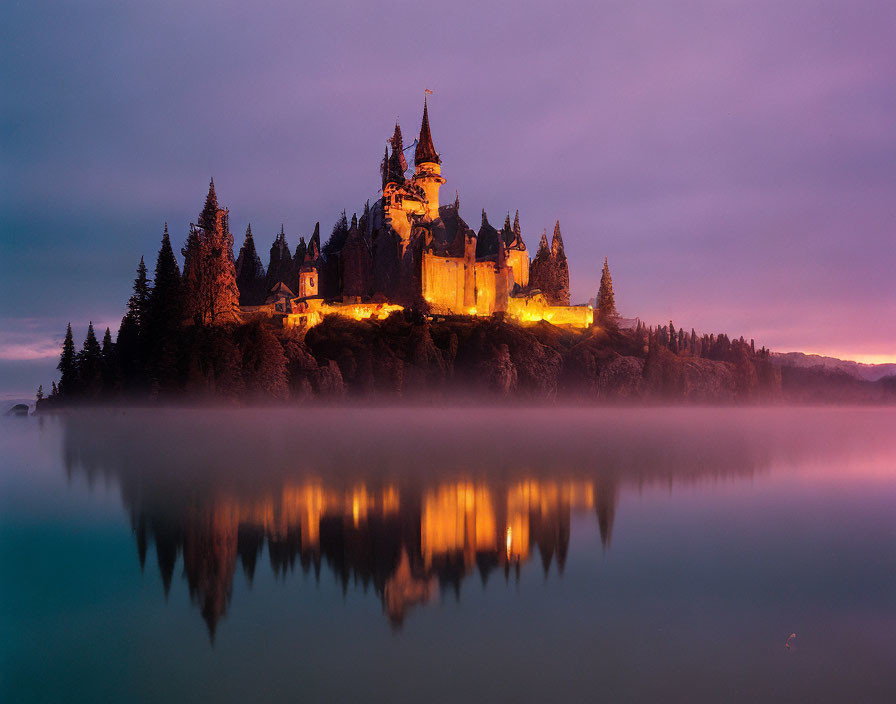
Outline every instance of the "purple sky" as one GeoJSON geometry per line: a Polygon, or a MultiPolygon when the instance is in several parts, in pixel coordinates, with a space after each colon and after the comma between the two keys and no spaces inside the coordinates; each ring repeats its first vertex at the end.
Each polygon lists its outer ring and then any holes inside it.
{"type": "Polygon", "coordinates": [[[778,350],[805,350],[870,361],[896,360],[896,5],[892,2],[551,2],[535,8],[479,2],[425,3],[208,3],[41,2],[6,3],[0,28],[0,393],[30,395],[34,385],[52,380],[57,345],[70,319],[80,345],[88,322],[117,325],[141,253],[152,267],[165,220],[179,249],[213,175],[238,243],[249,220],[264,258],[282,221],[291,247],[320,220],[326,233],[343,207],[350,213],[377,197],[379,159],[397,116],[409,143],[419,128],[423,87],[434,89],[430,110],[434,140],[442,156],[446,201],[458,190],[464,219],[477,228],[483,206],[496,226],[518,207],[525,240],[534,251],[541,232],[559,218],[570,260],[573,300],[585,301],[596,293],[603,258],[608,255],[622,315],[747,337],[778,350]]]}

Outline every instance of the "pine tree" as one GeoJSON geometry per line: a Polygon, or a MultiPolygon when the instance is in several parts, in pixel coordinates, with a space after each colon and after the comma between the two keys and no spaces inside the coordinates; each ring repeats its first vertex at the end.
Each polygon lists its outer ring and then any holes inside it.
{"type": "MultiPolygon", "coordinates": [[[[240,250],[235,267],[241,305],[258,305],[263,302],[264,292],[265,269],[255,247],[254,238],[249,224],[246,231],[244,242],[240,250]]],[[[290,269],[297,269],[294,264],[290,269]]]]}
{"type": "Polygon", "coordinates": [[[236,275],[233,254],[233,238],[228,226],[228,210],[219,208],[212,180],[205,206],[199,218],[199,226],[192,227],[184,249],[183,303],[186,318],[200,325],[215,325],[236,321],[239,302],[239,290],[236,283],[236,275]],[[212,210],[216,211],[212,219],[212,210]]]}
{"type": "Polygon", "coordinates": [[[330,237],[323,248],[323,253],[328,254],[340,252],[348,237],[349,225],[345,209],[343,210],[340,217],[335,224],[330,237]]]}
{"type": "Polygon", "coordinates": [[[143,258],[141,257],[133,287],[133,292],[127,304],[127,311],[122,320],[117,339],[117,355],[123,382],[128,389],[137,390],[144,385],[144,372],[148,351],[151,291],[147,277],[147,271],[143,258]]]}
{"type": "Polygon", "coordinates": [[[217,222],[217,213],[219,209],[213,178],[211,178],[209,188],[204,206],[199,216],[198,221],[198,226],[207,232],[211,232],[215,229],[217,222]]]}
{"type": "Polygon", "coordinates": [[[289,286],[292,278],[292,256],[285,237],[284,228],[281,224],[281,231],[276,236],[270,250],[270,257],[266,275],[264,297],[268,295],[272,289],[282,282],[289,286]]]}
{"type": "Polygon", "coordinates": [[[50,398],[54,398],[58,396],[58,389],[57,385],[54,380],[52,383],[50,398]]]}
{"type": "Polygon", "coordinates": [[[74,396],[78,393],[77,384],[78,379],[77,358],[73,338],[71,324],[69,323],[67,327],[66,335],[63,343],[61,357],[57,368],[60,372],[59,393],[68,396],[74,396]]]}
{"type": "Polygon", "coordinates": [[[570,299],[568,262],[566,257],[558,219],[555,226],[551,244],[551,251],[555,280],[555,304],[564,305],[569,305],[570,299]]]}
{"type": "Polygon", "coordinates": [[[128,302],[128,314],[132,314],[139,329],[143,331],[148,319],[149,309],[150,283],[147,277],[147,269],[145,265],[143,257],[141,257],[137,270],[137,276],[134,282],[132,295],[128,302]]]}
{"type": "Polygon", "coordinates": [[[120,375],[115,346],[112,341],[110,329],[107,327],[104,334],[101,349],[101,362],[103,389],[106,394],[111,393],[117,390],[120,385],[120,375]]]}
{"type": "Polygon", "coordinates": [[[598,312],[598,324],[606,328],[617,328],[619,315],[616,309],[612,279],[608,265],[608,261],[605,257],[599,290],[596,301],[598,312]]]}
{"type": "Polygon", "coordinates": [[[102,389],[102,351],[95,335],[92,320],[89,324],[87,334],[82,349],[78,354],[79,385],[84,396],[91,398],[98,396],[102,389]]]}
{"type": "Polygon", "coordinates": [[[39,404],[44,398],[44,392],[43,394],[42,383],[38,388],[36,396],[36,400],[39,404]]]}

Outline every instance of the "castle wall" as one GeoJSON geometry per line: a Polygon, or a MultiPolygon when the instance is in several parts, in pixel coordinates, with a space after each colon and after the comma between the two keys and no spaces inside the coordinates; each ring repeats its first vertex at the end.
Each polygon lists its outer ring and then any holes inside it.
{"type": "Polygon", "coordinates": [[[376,303],[327,303],[318,298],[304,300],[294,299],[292,307],[293,313],[284,316],[284,327],[308,328],[320,323],[324,316],[332,314],[356,320],[363,320],[372,318],[382,320],[395,311],[400,311],[404,308],[398,304],[376,303]]]}
{"type": "Polygon", "coordinates": [[[424,299],[434,312],[464,313],[464,259],[439,257],[424,251],[422,267],[422,292],[424,299]]]}
{"type": "Polygon", "coordinates": [[[556,306],[548,304],[543,295],[528,297],[511,297],[508,302],[507,313],[512,317],[523,322],[533,322],[543,320],[555,325],[567,325],[580,328],[586,328],[593,324],[593,309],[588,305],[574,306],[556,306]]]}
{"type": "Polygon", "coordinates": [[[480,315],[489,315],[495,311],[496,285],[496,275],[494,261],[476,262],[474,267],[475,277],[476,296],[475,303],[475,314],[480,315]]]}
{"type": "Polygon", "coordinates": [[[530,261],[527,251],[511,249],[507,253],[508,266],[513,273],[513,278],[514,282],[522,287],[526,287],[529,283],[529,273],[530,261]]]}

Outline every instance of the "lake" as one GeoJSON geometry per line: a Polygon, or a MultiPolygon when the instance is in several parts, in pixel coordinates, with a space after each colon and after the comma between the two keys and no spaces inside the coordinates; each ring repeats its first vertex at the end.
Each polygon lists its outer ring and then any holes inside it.
{"type": "Polygon", "coordinates": [[[440,702],[606,701],[615,702],[896,702],[896,408],[767,408],[534,409],[506,408],[318,408],[303,410],[109,410],[39,418],[0,418],[0,700],[7,702],[303,701],[440,702]]]}

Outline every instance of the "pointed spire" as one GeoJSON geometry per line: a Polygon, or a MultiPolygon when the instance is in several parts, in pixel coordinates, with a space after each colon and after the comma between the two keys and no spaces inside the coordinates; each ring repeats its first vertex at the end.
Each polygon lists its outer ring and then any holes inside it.
{"type": "Polygon", "coordinates": [[[394,152],[395,151],[402,152],[403,150],[403,139],[401,129],[397,119],[396,121],[394,133],[389,142],[394,152]]]}
{"type": "Polygon", "coordinates": [[[418,166],[423,163],[433,163],[440,164],[440,158],[434,147],[429,124],[427,100],[425,96],[424,103],[424,109],[419,138],[415,152],[415,165],[418,166]]]}
{"type": "Polygon", "coordinates": [[[384,157],[381,163],[380,169],[381,173],[382,181],[382,188],[384,189],[388,182],[389,168],[389,158],[388,145],[384,149],[384,157]]]}
{"type": "Polygon", "coordinates": [[[551,252],[554,257],[565,256],[564,248],[558,219],[556,222],[551,243],[551,252]]]}
{"type": "Polygon", "coordinates": [[[481,225],[484,226],[488,224],[488,223],[486,211],[483,207],[482,212],[482,216],[481,225]]]}
{"type": "Polygon", "coordinates": [[[383,180],[383,186],[389,183],[404,183],[404,173],[407,169],[407,162],[404,156],[402,135],[400,127],[396,120],[395,130],[392,137],[388,140],[388,144],[392,146],[392,152],[391,157],[388,157],[388,147],[386,151],[387,156],[383,180]]]}
{"type": "Polygon", "coordinates": [[[459,211],[459,194],[457,190],[456,191],[456,198],[455,196],[454,206],[455,210],[459,211]]]}
{"type": "Polygon", "coordinates": [[[521,229],[519,219],[519,213],[518,208],[515,213],[514,221],[512,227],[513,232],[517,241],[522,241],[521,233],[521,229]]]}
{"type": "Polygon", "coordinates": [[[547,239],[546,230],[544,230],[540,240],[539,247],[536,255],[550,252],[550,248],[547,239]]]}
{"type": "Polygon", "coordinates": [[[350,225],[350,229],[355,228],[355,230],[358,226],[358,220],[357,215],[358,214],[354,213],[353,214],[350,225]]]}
{"type": "Polygon", "coordinates": [[[320,255],[320,225],[318,221],[315,225],[314,231],[310,239],[306,250],[305,259],[305,263],[313,263],[320,255]]]}

